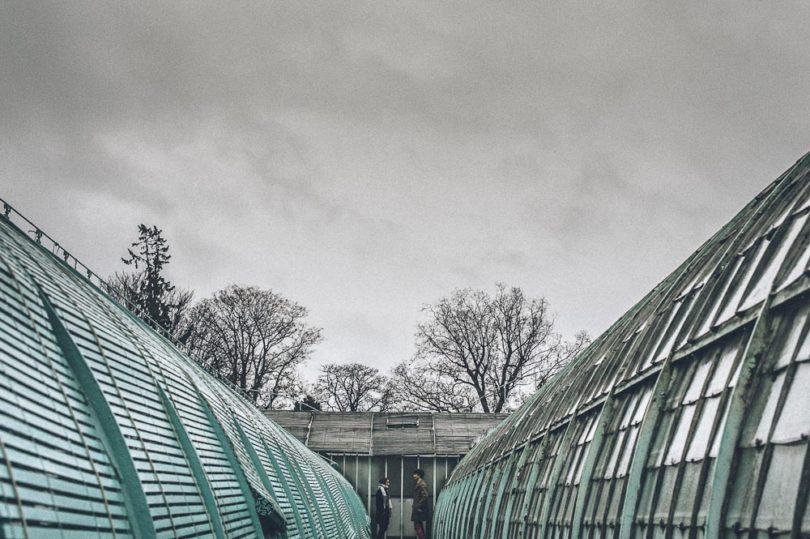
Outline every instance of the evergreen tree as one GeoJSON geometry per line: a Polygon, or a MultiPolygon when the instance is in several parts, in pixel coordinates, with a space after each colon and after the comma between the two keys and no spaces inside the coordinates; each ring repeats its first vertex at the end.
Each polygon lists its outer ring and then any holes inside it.
{"type": "Polygon", "coordinates": [[[129,303],[141,317],[156,324],[174,334],[180,324],[184,312],[191,302],[193,293],[186,290],[178,290],[164,275],[165,269],[171,258],[167,241],[163,236],[163,231],[156,226],[148,227],[142,223],[138,227],[138,240],[132,243],[128,251],[128,256],[121,259],[124,264],[132,266],[138,271],[131,273],[117,273],[112,276],[110,283],[111,293],[119,299],[129,303]]]}

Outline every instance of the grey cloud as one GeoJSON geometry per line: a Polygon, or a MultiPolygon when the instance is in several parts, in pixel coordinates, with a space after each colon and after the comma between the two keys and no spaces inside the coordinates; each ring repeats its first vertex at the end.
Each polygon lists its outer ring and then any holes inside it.
{"type": "Polygon", "coordinates": [[[203,294],[234,281],[279,288],[311,308],[327,335],[318,357],[406,357],[420,305],[463,285],[488,287],[498,279],[548,297],[566,329],[601,330],[808,148],[810,99],[809,8],[805,3],[719,2],[708,4],[561,5],[536,3],[354,3],[80,2],[3,2],[0,7],[0,186],[7,197],[89,263],[110,271],[139,221],[154,222],[172,233],[175,275],[203,294]],[[345,321],[352,313],[378,327],[345,321]]]}

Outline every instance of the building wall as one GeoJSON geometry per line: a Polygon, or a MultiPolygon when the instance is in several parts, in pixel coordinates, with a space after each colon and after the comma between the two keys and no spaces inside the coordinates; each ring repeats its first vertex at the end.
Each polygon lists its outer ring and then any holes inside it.
{"type": "Polygon", "coordinates": [[[375,503],[374,498],[379,479],[386,476],[391,480],[390,493],[394,507],[387,537],[405,538],[416,537],[410,518],[413,495],[412,471],[421,467],[425,472],[425,479],[428,485],[433,505],[461,456],[400,456],[392,455],[384,456],[352,455],[333,453],[323,453],[329,459],[350,483],[364,502],[373,522],[375,517],[375,503]]]}
{"type": "Polygon", "coordinates": [[[418,468],[423,469],[432,495],[430,500],[434,504],[451,473],[462,456],[482,437],[509,414],[402,412],[381,413],[361,412],[297,412],[273,410],[265,413],[308,446],[330,460],[355,489],[374,519],[374,495],[380,477],[387,476],[391,481],[391,492],[394,508],[388,531],[388,537],[407,538],[416,536],[410,518],[413,488],[412,471],[418,468]]]}
{"type": "Polygon", "coordinates": [[[810,454],[807,449],[810,432],[810,271],[810,156],[805,156],[770,186],[550,382],[485,438],[460,462],[439,499],[434,517],[435,538],[579,537],[658,537],[665,538],[810,536],[810,454]]]}

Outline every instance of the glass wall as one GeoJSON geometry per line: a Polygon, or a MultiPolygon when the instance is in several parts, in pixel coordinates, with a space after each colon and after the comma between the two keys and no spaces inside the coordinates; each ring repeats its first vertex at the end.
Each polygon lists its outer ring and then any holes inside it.
{"type": "Polygon", "coordinates": [[[810,453],[810,340],[808,336],[810,302],[810,154],[781,176],[554,378],[469,452],[457,467],[437,505],[434,524],[443,537],[563,537],[664,538],[810,536],[810,453]]]}

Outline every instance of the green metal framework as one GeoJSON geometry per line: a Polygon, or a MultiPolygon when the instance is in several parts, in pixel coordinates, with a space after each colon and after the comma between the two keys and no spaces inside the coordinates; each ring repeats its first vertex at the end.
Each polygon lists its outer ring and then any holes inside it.
{"type": "Polygon", "coordinates": [[[597,537],[602,538],[803,537],[810,536],[810,453],[807,446],[810,433],[810,235],[810,153],[767,188],[559,374],[482,441],[459,463],[437,502],[433,525],[439,538],[597,537]]]}
{"type": "Polygon", "coordinates": [[[271,421],[233,389],[219,381],[176,348],[169,340],[119,305],[90,280],[94,276],[56,244],[44,244],[50,238],[35,228],[32,239],[15,226],[17,214],[6,203],[0,224],[0,539],[46,537],[195,537],[368,538],[369,522],[365,507],[349,483],[324,460],[271,421]]]}

